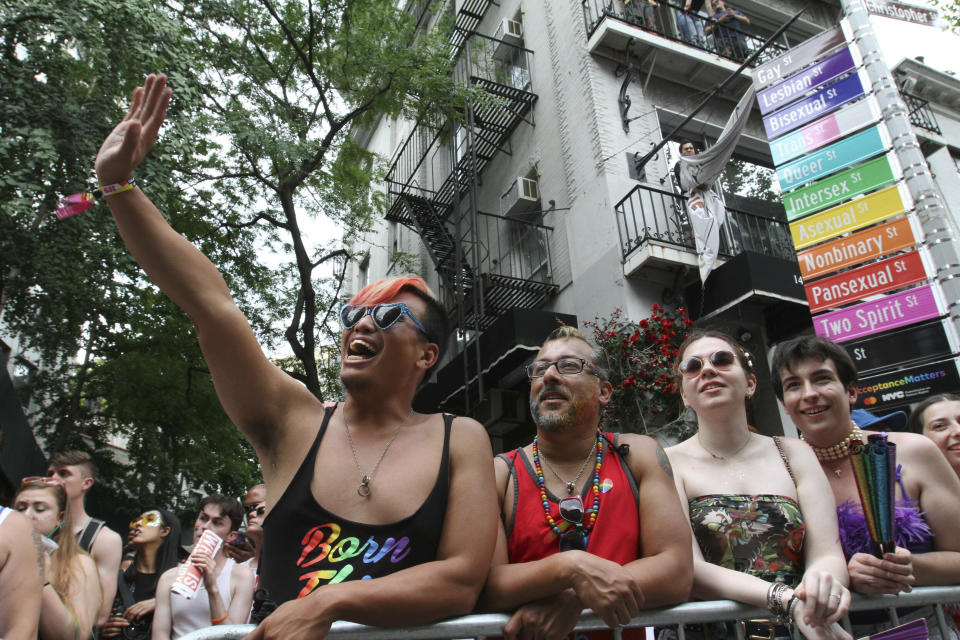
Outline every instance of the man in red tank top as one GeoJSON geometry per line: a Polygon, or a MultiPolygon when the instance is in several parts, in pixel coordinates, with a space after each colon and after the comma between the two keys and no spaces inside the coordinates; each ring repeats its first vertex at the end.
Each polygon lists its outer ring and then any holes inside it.
{"type": "MultiPolygon", "coordinates": [[[[690,536],[672,478],[672,470],[663,449],[650,437],[633,434],[607,434],[599,431],[600,413],[612,394],[603,352],[592,347],[578,329],[561,326],[548,337],[527,372],[531,380],[530,407],[538,432],[532,444],[495,459],[497,486],[501,502],[501,522],[493,564],[480,604],[490,611],[517,610],[504,629],[506,637],[560,637],[571,632],[583,608],[593,609],[611,628],[626,625],[640,610],[687,601],[692,584],[692,557],[690,536]]],[[[610,638],[610,631],[591,632],[588,638],[610,638]]],[[[622,635],[626,638],[643,637],[641,629],[622,635]]]]}

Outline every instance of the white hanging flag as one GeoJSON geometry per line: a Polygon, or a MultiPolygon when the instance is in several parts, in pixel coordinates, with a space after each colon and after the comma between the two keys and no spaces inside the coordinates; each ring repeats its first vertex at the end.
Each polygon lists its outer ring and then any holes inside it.
{"type": "Polygon", "coordinates": [[[688,194],[688,213],[695,240],[701,281],[705,283],[708,276],[715,266],[720,244],[720,229],[726,219],[726,211],[722,201],[712,187],[723,171],[734,150],[749,116],[756,95],[752,84],[733,111],[716,143],[699,154],[680,157],[680,184],[684,194],[688,194]]]}

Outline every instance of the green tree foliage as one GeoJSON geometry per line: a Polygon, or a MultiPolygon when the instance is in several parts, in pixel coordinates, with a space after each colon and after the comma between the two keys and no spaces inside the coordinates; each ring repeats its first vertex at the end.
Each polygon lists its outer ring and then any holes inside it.
{"type": "Polygon", "coordinates": [[[228,219],[232,226],[261,228],[290,260],[281,270],[287,307],[282,334],[297,360],[288,370],[321,399],[324,395],[323,373],[317,363],[318,346],[336,318],[336,301],[325,295],[321,274],[339,273],[349,255],[339,236],[317,246],[309,246],[304,230],[319,216],[336,221],[350,237],[368,229],[385,208],[382,194],[371,188],[375,178],[382,176],[380,160],[362,148],[353,136],[374,124],[377,118],[404,115],[415,118],[429,109],[442,111],[460,95],[452,83],[450,48],[442,29],[418,34],[417,16],[397,9],[394,0],[300,2],[204,0],[178,7],[181,21],[200,38],[206,69],[201,77],[206,105],[217,136],[227,141],[220,157],[223,171],[199,176],[220,192],[242,197],[228,219]]]}
{"type": "Polygon", "coordinates": [[[942,19],[946,25],[946,27],[954,33],[960,35],[960,0],[933,0],[934,6],[939,10],[942,19]]]}
{"type": "Polygon", "coordinates": [[[59,223],[52,213],[59,196],[93,188],[93,160],[100,143],[121,116],[132,89],[154,68],[168,69],[181,88],[165,138],[136,176],[177,228],[199,243],[223,268],[257,324],[252,299],[262,306],[273,275],[251,262],[255,237],[250,233],[217,225],[212,197],[176,179],[179,168],[202,164],[207,125],[200,108],[200,92],[195,80],[196,50],[182,24],[143,2],[42,1],[5,2],[0,10],[0,75],[4,80],[4,98],[0,106],[0,304],[5,331],[16,334],[45,363],[31,390],[37,413],[31,416],[49,450],[93,446],[109,486],[100,495],[172,504],[183,485],[236,492],[257,475],[248,445],[240,439],[213,395],[189,321],[149,284],[124,248],[103,205],[59,223]],[[116,434],[128,436],[132,470],[116,465],[103,447],[116,434]]]}

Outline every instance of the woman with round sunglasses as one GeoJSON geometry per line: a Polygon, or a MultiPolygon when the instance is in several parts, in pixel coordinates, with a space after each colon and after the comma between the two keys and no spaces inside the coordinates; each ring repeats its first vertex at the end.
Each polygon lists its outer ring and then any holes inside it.
{"type": "Polygon", "coordinates": [[[73,640],[90,637],[100,607],[101,589],[95,562],[90,555],[80,549],[74,536],[65,490],[56,478],[26,478],[14,498],[13,507],[32,520],[35,531],[44,537],[44,579],[38,637],[42,640],[73,640]]]}
{"type": "Polygon", "coordinates": [[[838,540],[838,529],[829,485],[811,449],[797,439],[763,437],[748,425],[747,407],[758,386],[749,354],[731,337],[716,331],[696,331],[681,345],[678,361],[683,403],[697,413],[698,432],[687,440],[666,450],[673,466],[678,490],[689,506],[688,514],[694,536],[694,596],[707,600],[730,599],[770,609],[772,620],[744,622],[747,635],[789,636],[783,622],[794,622],[806,638],[831,639],[850,638],[837,622],[848,610],[850,599],[846,566],[838,540]]]}
{"type": "Polygon", "coordinates": [[[171,511],[153,509],[144,512],[137,518],[130,522],[131,544],[135,551],[134,562],[121,573],[112,615],[101,630],[101,637],[108,638],[120,636],[126,639],[141,639],[150,638],[153,613],[156,606],[155,592],[159,577],[167,570],[177,566],[179,559],[179,550],[181,531],[179,520],[171,511]]]}

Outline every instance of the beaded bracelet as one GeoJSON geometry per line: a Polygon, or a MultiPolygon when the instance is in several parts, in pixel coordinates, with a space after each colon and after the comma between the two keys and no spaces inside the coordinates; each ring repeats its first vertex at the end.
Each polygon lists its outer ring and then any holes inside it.
{"type": "Polygon", "coordinates": [[[56,215],[59,220],[75,215],[91,207],[97,199],[130,190],[137,184],[132,176],[129,180],[118,183],[101,186],[96,191],[71,194],[57,202],[56,215]]]}

